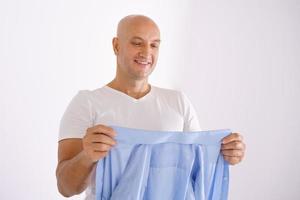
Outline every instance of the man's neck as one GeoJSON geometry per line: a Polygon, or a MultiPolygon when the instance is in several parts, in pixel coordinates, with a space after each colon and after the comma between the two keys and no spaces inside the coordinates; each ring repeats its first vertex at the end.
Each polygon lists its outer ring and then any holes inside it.
{"type": "Polygon", "coordinates": [[[148,93],[150,92],[151,88],[150,84],[148,84],[148,80],[147,79],[138,81],[123,81],[119,79],[116,78],[109,83],[106,85],[114,89],[124,93],[136,99],[142,98],[144,96],[148,93]]]}

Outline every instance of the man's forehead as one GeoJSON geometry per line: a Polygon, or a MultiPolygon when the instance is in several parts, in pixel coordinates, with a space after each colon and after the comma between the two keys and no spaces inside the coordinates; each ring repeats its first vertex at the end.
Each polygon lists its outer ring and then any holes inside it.
{"type": "MultiPolygon", "coordinates": [[[[144,40],[142,41],[146,40],[146,39],[139,36],[133,36],[129,39],[136,40],[144,40]]],[[[160,43],[162,41],[158,38],[154,38],[150,40],[152,41],[150,42],[156,42],[160,43]]]]}

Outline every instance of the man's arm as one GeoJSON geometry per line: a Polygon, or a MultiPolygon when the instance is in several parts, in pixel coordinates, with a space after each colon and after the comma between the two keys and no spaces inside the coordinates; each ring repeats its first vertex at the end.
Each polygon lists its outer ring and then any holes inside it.
{"type": "Polygon", "coordinates": [[[59,191],[63,196],[68,197],[72,196],[79,193],[83,192],[90,183],[90,176],[93,168],[98,160],[106,156],[108,152],[116,143],[114,138],[116,134],[112,128],[102,125],[98,125],[88,129],[86,134],[83,139],[67,139],[59,141],[58,152],[58,163],[56,171],[57,180],[57,184],[59,191]]]}

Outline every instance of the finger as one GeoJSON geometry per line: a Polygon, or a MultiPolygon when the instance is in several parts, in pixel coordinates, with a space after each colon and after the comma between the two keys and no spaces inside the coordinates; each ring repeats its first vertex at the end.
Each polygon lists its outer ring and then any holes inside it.
{"type": "Polygon", "coordinates": [[[91,142],[94,143],[103,143],[108,145],[112,145],[113,146],[117,144],[116,140],[115,140],[112,138],[104,134],[94,134],[96,135],[92,135],[90,139],[91,142]]]}
{"type": "Polygon", "coordinates": [[[241,160],[242,159],[238,157],[234,157],[224,156],[224,160],[226,160],[229,164],[233,165],[238,164],[241,160]]]}
{"type": "Polygon", "coordinates": [[[244,150],[245,148],[245,146],[243,142],[238,141],[235,141],[231,142],[224,144],[221,145],[221,150],[230,149],[237,149],[244,150]]]}
{"type": "Polygon", "coordinates": [[[112,147],[113,146],[102,143],[93,143],[92,147],[95,152],[104,152],[109,151],[112,147]]]}
{"type": "Polygon", "coordinates": [[[100,124],[98,125],[97,125],[88,129],[90,132],[97,133],[102,133],[107,135],[111,137],[115,137],[116,136],[116,132],[110,127],[100,124]]]}
{"type": "Polygon", "coordinates": [[[225,156],[234,157],[242,157],[244,153],[242,152],[244,151],[238,150],[222,150],[222,154],[225,156]]]}
{"type": "Polygon", "coordinates": [[[104,134],[111,137],[115,137],[116,136],[116,132],[110,127],[100,124],[93,127],[89,128],[88,128],[87,132],[95,134],[104,134]]]}
{"type": "Polygon", "coordinates": [[[222,139],[222,144],[226,144],[230,142],[237,141],[242,141],[243,139],[242,135],[238,133],[231,133],[231,134],[227,136],[222,139]]]}

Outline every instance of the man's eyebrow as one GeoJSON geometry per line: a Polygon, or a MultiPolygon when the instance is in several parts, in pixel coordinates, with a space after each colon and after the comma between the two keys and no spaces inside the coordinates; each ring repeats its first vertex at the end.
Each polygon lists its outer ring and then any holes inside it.
{"type": "MultiPolygon", "coordinates": [[[[135,36],[130,39],[134,40],[135,39],[144,40],[144,39],[138,36],[135,36]]],[[[154,40],[153,41],[153,42],[157,42],[160,43],[162,41],[160,39],[156,39],[154,40]]]]}

